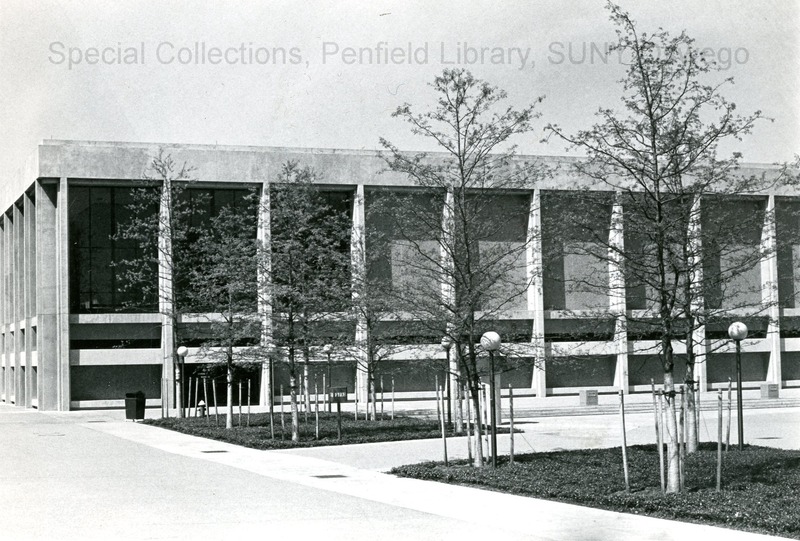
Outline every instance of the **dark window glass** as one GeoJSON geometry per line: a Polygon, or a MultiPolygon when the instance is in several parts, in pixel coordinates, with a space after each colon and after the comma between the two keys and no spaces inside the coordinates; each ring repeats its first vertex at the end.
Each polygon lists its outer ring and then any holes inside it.
{"type": "MultiPolygon", "coordinates": [[[[146,295],[133,289],[122,287],[123,261],[141,259],[141,251],[138,241],[126,240],[115,237],[121,225],[129,223],[133,217],[130,207],[135,201],[130,187],[95,187],[73,186],[69,192],[70,281],[70,300],[72,313],[138,311],[156,311],[155,295],[146,295]]],[[[142,259],[141,267],[149,269],[153,285],[157,278],[156,269],[142,259]]]]}
{"type": "MultiPolygon", "coordinates": [[[[176,216],[185,226],[184,235],[173,246],[174,256],[176,303],[181,310],[206,311],[210,309],[206,304],[199,302],[191,288],[189,274],[193,271],[204,272],[206,262],[195,248],[195,244],[201,236],[202,232],[209,229],[213,220],[223,208],[228,207],[246,212],[252,212],[252,238],[256,238],[256,210],[249,201],[250,191],[245,189],[228,189],[190,188],[181,193],[176,216]]],[[[253,310],[256,310],[256,273],[254,269],[251,276],[252,290],[246,294],[253,310]]]]}

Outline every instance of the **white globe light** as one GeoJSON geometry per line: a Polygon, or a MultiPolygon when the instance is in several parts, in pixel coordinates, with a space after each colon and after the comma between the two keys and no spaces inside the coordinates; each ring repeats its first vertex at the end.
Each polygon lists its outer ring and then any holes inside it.
{"type": "Polygon", "coordinates": [[[495,351],[499,349],[502,342],[499,334],[493,331],[490,331],[483,334],[480,340],[480,343],[483,349],[487,351],[495,351]]]}
{"type": "Polygon", "coordinates": [[[184,346],[180,346],[177,350],[177,355],[181,357],[185,357],[188,353],[188,348],[184,346]]]}
{"type": "Polygon", "coordinates": [[[742,322],[738,321],[731,324],[728,329],[728,334],[731,339],[738,341],[742,340],[746,338],[748,334],[748,327],[742,322]]]}

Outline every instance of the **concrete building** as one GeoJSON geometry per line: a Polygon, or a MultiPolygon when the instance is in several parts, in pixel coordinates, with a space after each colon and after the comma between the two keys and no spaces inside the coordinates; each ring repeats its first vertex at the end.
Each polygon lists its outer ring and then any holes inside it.
{"type": "MultiPolygon", "coordinates": [[[[47,410],[122,406],[125,393],[142,390],[150,406],[162,405],[162,394],[174,406],[172,347],[158,311],[125,312],[123,294],[116,286],[112,263],[130,248],[108,237],[124,214],[131,188],[157,152],[159,145],[93,142],[44,141],[20,175],[0,183],[0,343],[0,399],[7,403],[47,410]]],[[[537,229],[544,233],[530,243],[525,264],[533,276],[541,276],[498,320],[498,330],[521,359],[504,377],[504,385],[513,384],[517,393],[540,396],[578,393],[581,389],[634,392],[649,390],[651,378],[661,379],[655,338],[616,328],[575,339],[581,318],[595,316],[598,305],[631,313],[642,309],[624,284],[614,283],[614,271],[607,269],[610,294],[569,288],[563,284],[577,281],[593,264],[564,249],[559,257],[546,260],[553,246],[582,239],[555,238],[546,225],[555,221],[556,199],[569,201],[568,174],[563,167],[554,176],[511,197],[507,204],[528,209],[528,224],[518,224],[520,236],[537,229]]],[[[787,387],[800,386],[800,307],[795,307],[795,292],[800,290],[800,225],[794,217],[800,193],[764,193],[741,203],[743,211],[763,213],[765,226],[741,242],[774,248],[777,237],[790,241],[738,279],[757,286],[758,295],[733,314],[748,318],[754,336],[743,344],[744,386],[753,388],[765,382],[787,387]]],[[[171,145],[163,147],[178,161],[193,165],[198,182],[214,197],[227,198],[231,189],[251,187],[261,190],[277,177],[283,163],[290,159],[320,171],[326,190],[346,195],[340,199],[352,206],[353,235],[363,235],[364,207],[373,190],[409,189],[410,180],[388,171],[378,152],[366,151],[171,145]]],[[[421,365],[446,356],[436,336],[416,340],[414,350],[391,360],[399,396],[433,396],[433,378],[419,375],[421,365]]],[[[699,345],[697,374],[702,391],[725,385],[734,373],[733,346],[723,340],[724,327],[699,329],[706,339],[699,345]]],[[[363,397],[367,384],[354,362],[336,361],[337,378],[363,397]]],[[[625,239],[621,206],[613,202],[597,216],[610,224],[612,239],[625,239]]],[[[186,360],[188,377],[202,362],[192,347],[186,360]]],[[[263,374],[254,381],[260,404],[266,400],[263,374]]],[[[745,171],[772,174],[771,166],[748,165],[745,171]]],[[[570,163],[570,158],[541,158],[552,165],[570,163]]]]}

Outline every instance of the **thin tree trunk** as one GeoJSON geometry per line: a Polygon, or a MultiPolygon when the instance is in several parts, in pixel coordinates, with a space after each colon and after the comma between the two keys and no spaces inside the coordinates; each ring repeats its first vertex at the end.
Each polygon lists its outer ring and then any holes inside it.
{"type": "Polygon", "coordinates": [[[688,362],[686,368],[685,380],[686,404],[687,413],[685,421],[687,425],[687,438],[685,444],[685,450],[687,454],[695,453],[699,447],[696,408],[696,393],[699,389],[695,390],[694,385],[694,362],[688,362]]]}
{"type": "Polygon", "coordinates": [[[666,420],[666,430],[668,435],[667,450],[667,485],[666,489],[667,493],[675,493],[680,492],[680,473],[677,418],[676,411],[676,399],[673,376],[671,372],[665,372],[664,377],[664,392],[666,420]]]}
{"type": "Polygon", "coordinates": [[[303,352],[306,357],[303,367],[303,395],[305,408],[306,420],[307,424],[308,413],[311,409],[309,379],[309,363],[308,356],[307,352],[303,352]]]}
{"type": "Polygon", "coordinates": [[[684,422],[686,423],[686,435],[685,450],[686,454],[691,454],[696,452],[699,447],[696,410],[697,406],[696,399],[696,391],[693,384],[687,381],[685,386],[686,410],[686,414],[684,422]]]}
{"type": "Polygon", "coordinates": [[[297,380],[296,369],[291,371],[290,378],[290,403],[292,431],[292,441],[296,442],[300,442],[299,433],[299,416],[298,407],[297,384],[297,380]]]}
{"type": "Polygon", "coordinates": [[[454,398],[455,412],[455,433],[460,436],[464,431],[464,418],[462,398],[461,396],[462,388],[460,378],[455,378],[455,394],[454,398]]]}
{"type": "Polygon", "coordinates": [[[463,388],[462,383],[461,372],[459,368],[461,365],[461,360],[460,347],[456,345],[452,349],[453,353],[456,357],[454,365],[456,371],[454,379],[455,385],[455,394],[454,398],[455,412],[455,434],[462,435],[464,428],[464,421],[465,417],[463,409],[462,396],[463,388]]]}
{"type": "Polygon", "coordinates": [[[374,374],[372,369],[369,370],[368,385],[368,400],[369,416],[370,420],[374,421],[378,420],[377,419],[376,394],[374,374]]]}
{"type": "Polygon", "coordinates": [[[231,362],[228,362],[226,377],[226,382],[227,386],[226,393],[226,429],[233,429],[233,367],[231,362]]]}

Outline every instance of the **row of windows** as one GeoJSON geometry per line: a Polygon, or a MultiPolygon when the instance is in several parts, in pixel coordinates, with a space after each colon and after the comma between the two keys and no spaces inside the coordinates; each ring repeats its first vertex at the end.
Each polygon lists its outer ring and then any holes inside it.
{"type": "MultiPolygon", "coordinates": [[[[72,313],[101,312],[155,312],[158,298],[157,283],[158,251],[154,238],[158,227],[158,194],[154,189],[138,197],[130,187],[75,186],[70,189],[69,216],[70,263],[70,299],[72,313]],[[137,223],[142,226],[132,231],[130,223],[137,223]]],[[[202,301],[192,294],[189,273],[203,271],[207,262],[194,247],[200,233],[226,207],[243,212],[252,212],[251,219],[245,225],[252,240],[256,238],[256,209],[250,191],[243,189],[219,189],[194,188],[179,191],[174,213],[176,219],[185,221],[185,235],[179,235],[173,247],[176,297],[179,306],[204,312],[206,306],[193,305],[202,301]]],[[[349,217],[353,197],[347,192],[323,192],[326,206],[334,212],[346,212],[349,217]]],[[[252,270],[252,287],[240,301],[254,309],[256,305],[256,271],[252,270]]],[[[339,248],[349,254],[349,234],[348,243],[339,248]]],[[[273,236],[280,233],[273,230],[273,236]]]]}
{"type": "MultiPolygon", "coordinates": [[[[130,221],[131,187],[74,187],[70,191],[70,292],[73,312],[153,311],[156,303],[154,260],[149,271],[152,280],[143,280],[139,287],[125,287],[122,278],[127,271],[124,261],[142,259],[142,251],[135,241],[118,236],[120,225],[130,221]]],[[[608,306],[609,267],[602,243],[591,242],[585,229],[568,222],[564,209],[580,213],[587,223],[608,224],[611,216],[610,195],[580,205],[580,195],[559,192],[542,196],[543,296],[546,310],[582,310],[601,309],[608,306]]],[[[703,271],[706,277],[721,276],[725,279],[706,280],[705,301],[711,307],[756,306],[761,300],[761,269],[757,261],[761,232],[757,227],[738,239],[725,239],[725,220],[732,216],[763,216],[763,202],[746,201],[709,206],[704,220],[703,271]]],[[[483,237],[476,245],[477,262],[499,258],[503,269],[499,276],[490,276],[482,308],[501,301],[504,309],[521,310],[528,308],[524,289],[528,267],[524,249],[530,203],[529,195],[503,195],[485,215],[483,237]]],[[[439,243],[421,238],[416,247],[392,234],[392,222],[370,212],[370,203],[378,198],[377,193],[367,193],[367,228],[388,239],[368,261],[370,274],[390,283],[393,287],[421,295],[441,291],[432,269],[439,263],[439,243]]],[[[781,243],[778,250],[779,292],[782,306],[794,307],[795,292],[800,290],[800,204],[779,203],[777,227],[781,243]]],[[[246,207],[246,189],[189,189],[184,200],[192,226],[201,227],[224,206],[246,207]]],[[[650,284],[630,278],[626,282],[627,309],[644,309],[654,306],[655,289],[650,284]]],[[[625,242],[629,250],[639,245],[644,262],[650,257],[646,232],[638,231],[633,220],[626,217],[625,242]]],[[[340,191],[325,194],[333,209],[349,212],[353,194],[340,191]]],[[[415,194],[400,200],[400,205],[440,206],[436,198],[415,194]]],[[[368,251],[377,245],[368,236],[368,251]]],[[[176,257],[179,261],[182,247],[177,248],[176,257]]],[[[185,260],[194,266],[203,263],[185,260]]]]}

